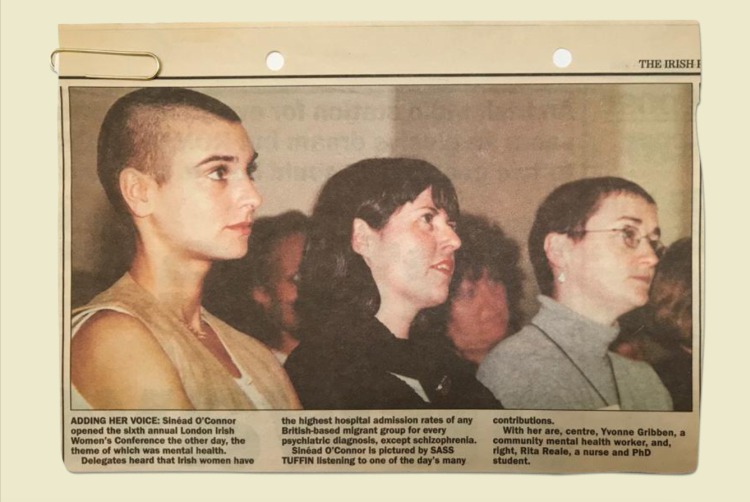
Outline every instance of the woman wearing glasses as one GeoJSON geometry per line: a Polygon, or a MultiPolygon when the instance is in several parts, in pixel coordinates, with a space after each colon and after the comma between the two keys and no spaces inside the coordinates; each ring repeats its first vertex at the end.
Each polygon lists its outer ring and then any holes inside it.
{"type": "Polygon", "coordinates": [[[541,309],[528,326],[493,349],[480,366],[478,377],[508,409],[578,409],[672,410],[672,403],[668,393],[656,374],[648,364],[630,360],[609,351],[609,346],[620,330],[615,320],[623,314],[646,303],[655,268],[663,249],[654,199],[639,185],[621,178],[604,177],[579,180],[562,185],[550,194],[538,209],[528,240],[530,257],[541,293],[541,309]]]}

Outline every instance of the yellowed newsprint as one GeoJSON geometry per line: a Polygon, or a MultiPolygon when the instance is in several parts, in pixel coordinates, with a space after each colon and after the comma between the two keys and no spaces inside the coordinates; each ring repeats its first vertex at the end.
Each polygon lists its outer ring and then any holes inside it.
{"type": "Polygon", "coordinates": [[[59,74],[60,161],[62,457],[73,472],[168,471],[296,472],[499,472],[554,473],[613,472],[686,473],[696,470],[700,404],[702,282],[702,200],[695,116],[700,94],[701,57],[697,22],[625,22],[283,25],[279,24],[61,25],[59,54],[52,59],[59,74]]]}

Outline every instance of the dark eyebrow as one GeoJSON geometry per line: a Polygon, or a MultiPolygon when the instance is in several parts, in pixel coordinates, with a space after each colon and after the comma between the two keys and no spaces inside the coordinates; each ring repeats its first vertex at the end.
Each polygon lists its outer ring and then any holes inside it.
{"type": "Polygon", "coordinates": [[[257,162],[256,162],[259,156],[259,152],[255,151],[253,156],[247,166],[247,169],[251,174],[257,171],[258,167],[257,162]]]}
{"type": "Polygon", "coordinates": [[[431,205],[427,205],[423,206],[416,209],[419,210],[427,209],[434,214],[438,214],[440,212],[439,211],[435,206],[431,205]]]}
{"type": "MultiPolygon", "coordinates": [[[[195,166],[196,168],[201,166],[215,161],[230,162],[237,162],[238,158],[234,156],[222,155],[212,155],[202,160],[195,166]]],[[[248,165],[253,164],[259,156],[258,152],[255,152],[253,157],[248,165]]]]}
{"type": "Polygon", "coordinates": [[[217,155],[213,155],[206,158],[201,161],[195,166],[196,168],[201,166],[215,161],[232,162],[236,162],[237,158],[233,156],[217,155]]]}
{"type": "Polygon", "coordinates": [[[630,221],[637,224],[641,224],[644,222],[639,218],[628,216],[619,217],[617,221],[624,220],[630,221]]]}

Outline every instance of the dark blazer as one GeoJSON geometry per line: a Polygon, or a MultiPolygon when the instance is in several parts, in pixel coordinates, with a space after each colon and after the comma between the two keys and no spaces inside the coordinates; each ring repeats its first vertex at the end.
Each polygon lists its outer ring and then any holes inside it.
{"type": "Polygon", "coordinates": [[[303,341],[288,358],[285,367],[305,409],[497,409],[502,407],[489,390],[476,380],[472,366],[442,345],[420,341],[398,339],[374,317],[357,319],[349,317],[327,322],[321,334],[303,341]],[[397,375],[419,381],[430,402],[425,401],[412,387],[397,375]]]}

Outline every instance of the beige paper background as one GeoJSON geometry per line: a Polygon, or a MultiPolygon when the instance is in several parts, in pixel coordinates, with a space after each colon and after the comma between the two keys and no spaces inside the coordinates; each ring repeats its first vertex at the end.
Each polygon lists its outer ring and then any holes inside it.
{"type": "Polygon", "coordinates": [[[247,4],[238,10],[234,3],[213,1],[210,10],[175,2],[129,2],[120,9],[101,2],[75,1],[53,6],[22,6],[19,0],[6,0],[2,5],[2,145],[1,154],[2,252],[1,399],[1,500],[171,500],[299,499],[354,500],[429,498],[433,500],[504,499],[609,500],[701,500],[719,497],[733,499],[745,491],[747,434],[742,434],[747,422],[747,358],[750,342],[738,315],[744,308],[748,276],[744,262],[747,251],[741,202],[745,202],[747,125],[746,69],[740,48],[748,45],[747,29],[741,24],[745,17],[728,3],[632,1],[603,11],[576,0],[555,5],[550,12],[536,5],[513,7],[509,4],[481,7],[467,1],[444,9],[431,3],[429,9],[407,8],[399,1],[370,14],[342,1],[338,9],[324,4],[264,7],[247,4]],[[702,102],[698,112],[698,127],[706,187],[707,267],[706,339],[699,472],[688,476],[602,475],[569,476],[513,475],[333,475],[123,474],[72,475],[63,468],[60,451],[57,212],[58,205],[57,84],[46,63],[49,52],[57,45],[57,23],[203,21],[438,20],[609,19],[698,19],[702,24],[704,74],[702,102]]]}

